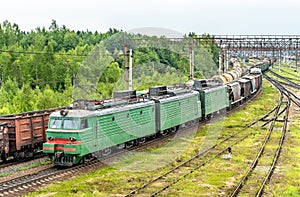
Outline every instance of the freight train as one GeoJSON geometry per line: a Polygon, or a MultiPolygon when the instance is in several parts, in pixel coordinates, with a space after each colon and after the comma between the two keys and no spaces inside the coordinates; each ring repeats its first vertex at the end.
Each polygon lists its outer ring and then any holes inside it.
{"type": "Polygon", "coordinates": [[[190,124],[207,119],[214,115],[230,109],[244,102],[258,92],[262,85],[262,78],[261,69],[252,69],[249,74],[225,84],[215,78],[202,80],[195,80],[192,88],[175,86],[169,87],[165,86],[151,87],[146,95],[137,96],[135,91],[125,91],[115,92],[113,98],[108,100],[94,101],[83,100],[77,101],[70,107],[61,111],[52,113],[49,118],[49,126],[47,130],[47,141],[43,145],[43,152],[47,154],[56,166],[71,166],[92,158],[110,154],[113,150],[126,148],[143,143],[149,139],[165,135],[171,132],[176,132],[181,126],[190,124]]]}
{"type": "Polygon", "coordinates": [[[115,148],[119,148],[129,147],[139,143],[143,143],[149,138],[165,134],[169,132],[176,132],[181,125],[200,120],[206,119],[215,114],[226,109],[228,110],[246,100],[254,94],[261,86],[261,80],[260,69],[263,71],[267,70],[270,64],[259,65],[259,70],[252,69],[252,74],[241,77],[230,82],[224,82],[217,77],[212,79],[200,80],[195,80],[193,88],[187,89],[183,88],[167,89],[164,87],[157,87],[151,88],[148,94],[141,96],[136,96],[134,92],[128,95],[128,92],[117,92],[113,99],[101,101],[77,101],[68,111],[66,107],[0,116],[0,155],[2,161],[6,161],[9,156],[19,160],[33,157],[38,152],[42,150],[51,158],[56,165],[73,165],[87,158],[97,155],[104,155],[108,154],[115,148]]]}

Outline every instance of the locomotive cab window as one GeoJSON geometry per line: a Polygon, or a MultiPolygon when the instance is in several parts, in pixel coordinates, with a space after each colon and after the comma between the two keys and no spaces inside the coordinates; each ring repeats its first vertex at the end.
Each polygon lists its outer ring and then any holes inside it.
{"type": "Polygon", "coordinates": [[[68,119],[54,118],[50,118],[49,124],[49,128],[54,129],[62,129],[75,130],[79,128],[79,120],[77,119],[68,119]]]}
{"type": "Polygon", "coordinates": [[[82,121],[81,119],[80,125],[80,129],[84,129],[88,128],[88,124],[87,119],[83,119],[82,121]]]}
{"type": "Polygon", "coordinates": [[[50,119],[49,124],[49,128],[54,129],[60,129],[62,126],[62,120],[60,119],[50,119]]]}
{"type": "Polygon", "coordinates": [[[66,129],[78,129],[78,120],[76,119],[65,119],[63,123],[63,128],[66,129]]]}

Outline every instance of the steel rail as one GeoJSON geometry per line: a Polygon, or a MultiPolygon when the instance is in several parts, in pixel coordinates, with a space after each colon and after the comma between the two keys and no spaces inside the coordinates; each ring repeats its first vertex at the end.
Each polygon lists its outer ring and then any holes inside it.
{"type": "Polygon", "coordinates": [[[259,152],[256,157],[251,166],[235,188],[231,195],[229,196],[233,197],[237,196],[240,192],[247,180],[249,179],[257,165],[259,160],[261,157],[269,140],[274,128],[275,123],[280,115],[284,112],[285,112],[284,120],[284,124],[282,130],[282,134],[275,154],[273,158],[271,166],[268,172],[260,186],[259,189],[256,194],[257,197],[262,195],[265,185],[267,184],[271,177],[276,166],[277,161],[278,161],[283,144],[286,133],[287,126],[288,122],[288,116],[291,99],[289,92],[281,85],[276,81],[268,76],[264,75],[265,78],[274,85],[281,92],[280,101],[276,108],[275,113],[270,126],[268,134],[259,152]],[[288,98],[287,102],[283,101],[284,97],[284,95],[288,98]],[[283,110],[280,111],[280,109],[284,104],[286,105],[283,110]]]}

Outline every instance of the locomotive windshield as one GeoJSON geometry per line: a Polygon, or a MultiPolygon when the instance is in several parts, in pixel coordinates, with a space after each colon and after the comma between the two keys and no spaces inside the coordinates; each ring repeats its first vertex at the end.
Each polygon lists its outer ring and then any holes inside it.
{"type": "Polygon", "coordinates": [[[78,120],[74,119],[69,119],[71,120],[64,120],[63,123],[63,129],[78,129],[78,120]]]}
{"type": "Polygon", "coordinates": [[[56,129],[54,128],[58,128],[58,129],[62,127],[62,120],[60,119],[51,119],[49,124],[49,128],[56,129]]]}
{"type": "Polygon", "coordinates": [[[79,125],[79,120],[77,119],[64,119],[56,118],[52,118],[51,120],[50,118],[49,124],[49,128],[54,129],[70,129],[70,130],[74,129],[78,129],[79,125]]]}

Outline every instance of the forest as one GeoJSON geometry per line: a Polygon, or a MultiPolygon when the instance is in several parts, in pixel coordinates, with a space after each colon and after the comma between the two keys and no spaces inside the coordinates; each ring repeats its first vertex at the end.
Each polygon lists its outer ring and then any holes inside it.
{"type": "Polygon", "coordinates": [[[125,52],[125,46],[133,51],[132,57],[133,73],[133,88],[137,90],[144,90],[151,86],[160,85],[168,85],[186,82],[189,78],[189,59],[190,47],[192,46],[194,51],[195,73],[195,78],[206,78],[217,74],[219,49],[215,43],[208,46],[203,46],[191,40],[196,37],[196,33],[189,33],[180,42],[162,37],[149,36],[137,34],[131,34],[115,29],[110,29],[104,33],[72,30],[63,25],[59,25],[53,20],[48,28],[38,27],[30,32],[22,31],[17,24],[13,24],[8,21],[0,22],[0,115],[10,114],[45,109],[69,105],[75,99],[100,99],[112,97],[113,91],[126,89],[124,76],[125,60],[129,61],[128,51],[125,52]]]}

